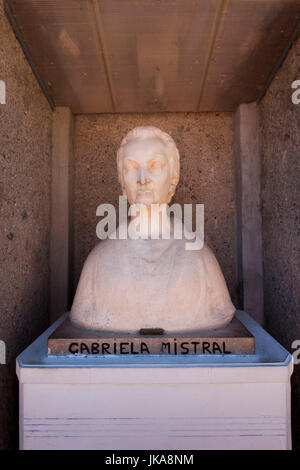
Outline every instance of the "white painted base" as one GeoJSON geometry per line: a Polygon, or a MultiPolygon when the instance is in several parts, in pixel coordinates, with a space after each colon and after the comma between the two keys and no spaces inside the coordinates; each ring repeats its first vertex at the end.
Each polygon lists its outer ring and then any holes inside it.
{"type": "Polygon", "coordinates": [[[290,449],[291,444],[290,421],[290,377],[293,368],[291,355],[244,312],[238,312],[238,317],[256,337],[257,353],[251,356],[143,356],[51,357],[46,356],[47,338],[65,316],[59,320],[18,357],[17,369],[20,385],[20,449],[156,449],[175,450],[202,449],[290,449]]]}

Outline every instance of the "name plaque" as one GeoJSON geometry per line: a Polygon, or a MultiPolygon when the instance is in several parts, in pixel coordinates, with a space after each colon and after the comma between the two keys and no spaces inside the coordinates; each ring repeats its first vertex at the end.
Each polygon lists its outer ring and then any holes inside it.
{"type": "Polygon", "coordinates": [[[48,338],[48,355],[149,355],[153,354],[166,355],[204,355],[255,354],[255,345],[254,336],[240,323],[238,319],[234,318],[230,324],[226,328],[208,331],[171,334],[166,333],[153,335],[145,334],[122,333],[118,334],[86,329],[75,326],[68,319],[48,338]]]}

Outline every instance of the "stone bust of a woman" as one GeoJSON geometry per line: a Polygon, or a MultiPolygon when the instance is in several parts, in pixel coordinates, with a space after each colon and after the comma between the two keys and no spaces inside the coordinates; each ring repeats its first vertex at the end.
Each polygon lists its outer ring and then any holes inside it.
{"type": "MultiPolygon", "coordinates": [[[[136,332],[143,328],[161,328],[168,332],[180,332],[225,327],[233,317],[235,309],[231,301],[223,275],[214,254],[205,243],[201,249],[190,251],[185,249],[186,240],[173,238],[167,239],[120,239],[116,238],[102,241],[91,251],[84,265],[72,307],[70,317],[73,323],[91,329],[120,332],[136,332]]],[[[172,138],[161,130],[152,126],[134,128],[125,136],[117,153],[117,164],[119,179],[123,192],[127,197],[130,206],[141,205],[150,211],[153,204],[161,204],[165,206],[170,203],[179,179],[179,152],[172,138]]]]}

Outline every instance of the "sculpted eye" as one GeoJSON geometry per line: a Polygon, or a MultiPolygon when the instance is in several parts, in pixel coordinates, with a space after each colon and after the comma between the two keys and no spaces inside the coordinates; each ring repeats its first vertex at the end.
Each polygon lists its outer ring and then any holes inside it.
{"type": "Polygon", "coordinates": [[[150,170],[152,171],[161,170],[163,168],[163,164],[160,160],[156,160],[152,162],[151,161],[150,170]]]}
{"type": "Polygon", "coordinates": [[[127,159],[126,159],[124,163],[124,167],[125,171],[137,171],[139,167],[138,163],[133,160],[127,159]]]}

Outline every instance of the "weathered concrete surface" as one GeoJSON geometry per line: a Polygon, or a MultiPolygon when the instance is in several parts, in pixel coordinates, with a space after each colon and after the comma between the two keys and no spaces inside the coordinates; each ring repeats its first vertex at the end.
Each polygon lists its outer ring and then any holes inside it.
{"type": "MultiPolygon", "coordinates": [[[[264,265],[264,289],[266,322],[267,330],[292,353],[291,344],[296,339],[300,339],[300,290],[299,281],[300,277],[299,250],[299,198],[300,114],[300,104],[296,105],[292,103],[291,96],[294,90],[290,87],[293,81],[300,78],[300,39],[293,46],[260,105],[261,115],[263,147],[262,200],[264,265]]],[[[292,413],[293,419],[293,437],[294,447],[300,448],[300,365],[296,365],[292,379],[293,387],[292,413]]]]}
{"type": "Polygon", "coordinates": [[[236,253],[237,263],[238,283],[241,288],[240,296],[243,309],[263,325],[263,265],[262,242],[261,193],[261,154],[259,116],[258,105],[254,103],[240,104],[235,115],[235,155],[236,177],[236,210],[237,246],[236,253]]]}
{"type": "Polygon", "coordinates": [[[52,323],[68,309],[69,295],[69,291],[71,244],[71,220],[72,206],[71,195],[72,191],[73,161],[73,116],[70,108],[64,107],[56,107],[53,114],[52,143],[52,167],[51,190],[51,219],[50,254],[50,270],[51,274],[50,289],[50,318],[52,323]]]}
{"type": "Polygon", "coordinates": [[[1,226],[0,257],[1,261],[0,280],[0,339],[5,341],[7,349],[6,365],[0,365],[0,448],[18,448],[18,405],[17,378],[15,372],[15,357],[26,347],[48,326],[48,316],[49,266],[48,262],[49,252],[51,153],[51,134],[52,112],[31,71],[4,15],[1,1],[0,6],[0,79],[6,81],[6,105],[0,105],[0,222],[1,226]]]}
{"type": "Polygon", "coordinates": [[[117,178],[116,163],[116,153],[122,139],[129,130],[138,125],[153,125],[168,133],[173,137],[181,155],[181,172],[180,179],[173,202],[186,203],[205,203],[205,239],[214,251],[223,271],[234,303],[236,299],[235,292],[234,235],[234,169],[232,113],[181,113],[179,114],[166,114],[80,115],[76,116],[75,123],[74,230],[74,264],[73,293],[75,290],[84,261],[95,244],[99,241],[96,236],[96,225],[99,220],[96,216],[96,207],[105,202],[117,205],[121,189],[117,178]]]}

